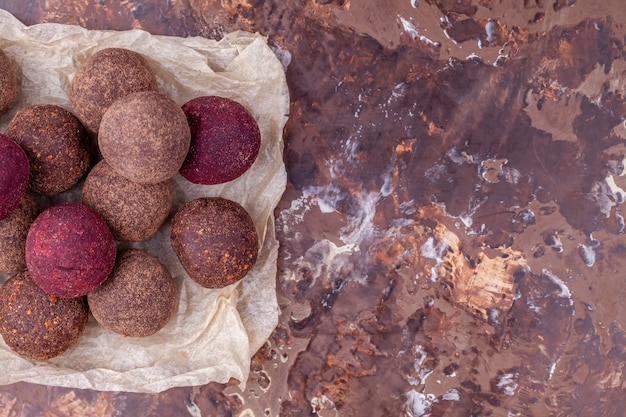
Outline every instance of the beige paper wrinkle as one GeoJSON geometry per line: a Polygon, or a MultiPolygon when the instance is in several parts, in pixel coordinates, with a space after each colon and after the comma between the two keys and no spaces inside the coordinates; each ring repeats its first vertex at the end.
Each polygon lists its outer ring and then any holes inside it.
{"type": "MultiPolygon", "coordinates": [[[[106,47],[119,47],[134,50],[145,55],[157,75],[159,89],[181,105],[192,98],[203,95],[218,95],[237,100],[249,110],[258,122],[262,136],[261,150],[253,166],[241,177],[226,184],[209,186],[191,184],[178,174],[172,179],[174,199],[173,212],[193,197],[220,196],[239,202],[252,216],[260,238],[261,248],[256,265],[240,283],[220,290],[210,290],[199,287],[188,277],[171,249],[168,222],[150,239],[130,246],[145,249],[167,265],[175,280],[179,295],[176,313],[170,322],[156,334],[145,338],[125,338],[103,328],[91,317],[87,328],[77,344],[60,356],[44,362],[29,361],[16,355],[0,339],[0,385],[22,381],[64,387],[137,392],[160,392],[173,387],[201,385],[212,381],[224,383],[233,378],[245,385],[252,356],[266,341],[277,324],[279,311],[276,294],[278,243],[275,236],[273,212],[286,187],[282,136],[289,109],[289,95],[283,67],[262,36],[245,32],[230,33],[218,42],[200,38],[181,38],[151,35],[143,31],[90,31],[79,27],[48,23],[26,27],[6,11],[0,10],[0,47],[15,64],[18,74],[18,97],[9,112],[0,117],[0,129],[2,133],[17,110],[29,104],[56,104],[72,111],[67,94],[72,79],[79,65],[95,52],[106,47]]],[[[80,188],[43,203],[80,202],[80,188]]],[[[9,276],[0,275],[3,283],[9,276]]]]}

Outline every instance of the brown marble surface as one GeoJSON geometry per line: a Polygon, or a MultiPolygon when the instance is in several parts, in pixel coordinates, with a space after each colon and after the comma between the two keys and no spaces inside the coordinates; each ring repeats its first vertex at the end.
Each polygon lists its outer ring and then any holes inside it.
{"type": "Polygon", "coordinates": [[[156,34],[218,38],[236,29],[262,32],[285,65],[291,96],[291,115],[284,134],[289,186],[276,211],[276,227],[281,246],[277,284],[282,316],[268,344],[255,355],[245,391],[234,384],[179,388],[153,395],[54,388],[21,383],[0,388],[0,416],[604,416],[624,416],[626,383],[625,222],[621,212],[625,198],[626,116],[626,9],[621,0],[271,0],[71,2],[0,0],[0,5],[27,24],[57,22],[99,29],[141,28],[156,34]]]}

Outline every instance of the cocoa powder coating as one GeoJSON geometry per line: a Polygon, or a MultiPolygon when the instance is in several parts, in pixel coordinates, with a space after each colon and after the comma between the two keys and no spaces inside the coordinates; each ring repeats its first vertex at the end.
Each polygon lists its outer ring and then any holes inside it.
{"type": "Polygon", "coordinates": [[[74,112],[82,122],[86,128],[93,132],[98,133],[101,120],[108,107],[116,100],[129,94],[141,91],[157,91],[158,87],[156,76],[144,56],[134,51],[122,48],[107,48],[97,52],[80,65],[75,76],[72,81],[69,93],[70,102],[74,112]]]}
{"type": "Polygon", "coordinates": [[[0,134],[0,221],[8,216],[18,207],[26,192],[30,173],[29,161],[23,149],[7,136],[0,134]]]}
{"type": "Polygon", "coordinates": [[[175,310],[177,297],[175,284],[170,273],[164,265],[155,257],[142,250],[130,249],[119,254],[114,270],[107,280],[98,288],[87,296],[89,307],[95,319],[104,327],[114,332],[125,336],[136,337],[144,337],[154,334],[166,325],[171,318],[175,310]]]}
{"type": "Polygon", "coordinates": [[[85,180],[82,192],[82,204],[92,207],[103,216],[117,240],[135,242],[141,241],[153,235],[165,221],[172,206],[172,192],[170,180],[152,184],[142,184],[130,181],[113,170],[105,160],[101,160],[89,173],[85,180]]]}
{"type": "Polygon", "coordinates": [[[193,199],[181,207],[172,220],[170,240],[174,251],[185,270],[194,281],[203,287],[210,288],[221,288],[241,280],[255,264],[259,249],[258,236],[251,217],[241,205],[233,201],[219,197],[193,199]]]}
{"type": "Polygon", "coordinates": [[[62,204],[47,208],[35,219],[28,232],[26,243],[26,264],[35,283],[49,294],[66,298],[82,296],[97,288],[108,277],[114,266],[116,255],[116,244],[111,232],[102,216],[90,207],[79,204],[62,204]]]}
{"type": "Polygon", "coordinates": [[[7,273],[11,273],[21,271],[26,268],[25,251],[26,238],[31,224],[40,212],[40,205],[30,194],[25,195],[17,209],[11,213],[8,217],[0,221],[0,272],[7,273]]]}
{"type": "Polygon", "coordinates": [[[190,143],[190,129],[185,115],[179,106],[170,98],[158,92],[141,92],[128,95],[118,100],[111,105],[102,119],[98,140],[99,146],[103,157],[115,171],[129,180],[140,183],[158,183],[171,178],[180,168],[188,152],[190,143]]]}
{"type": "Polygon", "coordinates": [[[57,105],[44,104],[24,107],[17,112],[9,124],[5,134],[23,148],[28,158],[30,165],[30,177],[29,186],[32,191],[46,195],[55,195],[70,189],[82,179],[90,167],[91,159],[89,139],[85,130],[80,122],[72,113],[57,105]]]}
{"type": "Polygon", "coordinates": [[[180,171],[181,175],[191,182],[199,184],[218,184],[234,180],[242,175],[252,166],[258,155],[261,143],[261,135],[257,122],[244,106],[234,100],[217,96],[202,96],[193,99],[184,104],[182,108],[187,117],[191,132],[191,146],[186,159],[180,171]]]}
{"type": "Polygon", "coordinates": [[[17,83],[14,66],[10,60],[2,50],[0,50],[0,114],[6,112],[10,107],[14,100],[17,93],[17,83]]]}
{"type": "Polygon", "coordinates": [[[77,342],[86,327],[88,320],[88,306],[84,297],[74,298],[57,298],[46,293],[37,286],[31,278],[28,270],[15,275],[7,280],[0,288],[0,333],[10,349],[23,357],[40,361],[48,360],[63,353],[77,342]]]}

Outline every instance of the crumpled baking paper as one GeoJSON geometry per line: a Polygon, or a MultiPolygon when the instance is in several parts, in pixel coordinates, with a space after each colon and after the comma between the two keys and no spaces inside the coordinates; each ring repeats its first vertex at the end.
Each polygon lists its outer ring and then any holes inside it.
{"type": "MultiPolygon", "coordinates": [[[[160,392],[173,387],[201,385],[210,382],[224,383],[234,378],[244,386],[248,376],[252,355],[264,344],[277,324],[279,312],[275,284],[278,243],[275,237],[273,212],[286,187],[282,134],[289,112],[289,95],[283,66],[261,35],[244,32],[232,32],[218,42],[198,37],[186,38],[155,36],[141,30],[119,31],[91,31],[75,26],[45,23],[26,27],[5,10],[0,10],[0,47],[16,66],[18,80],[18,96],[10,111],[0,117],[0,129],[2,133],[17,110],[29,104],[57,104],[71,111],[68,94],[70,84],[79,65],[95,52],[106,47],[120,47],[137,51],[145,56],[157,74],[159,89],[180,104],[200,95],[218,95],[237,100],[249,110],[258,122],[262,135],[261,151],[253,166],[241,177],[226,184],[211,186],[191,184],[177,174],[173,179],[174,203],[172,214],[186,201],[203,196],[221,196],[238,202],[251,214],[259,234],[261,248],[256,265],[241,282],[220,290],[210,290],[199,287],[188,277],[172,251],[169,241],[169,222],[152,238],[131,246],[145,249],[167,265],[175,280],[179,293],[178,309],[170,322],[156,334],[145,338],[122,337],[103,328],[91,317],[87,328],[77,344],[60,356],[44,362],[31,361],[14,354],[0,338],[0,385],[22,381],[48,385],[109,391],[160,392]]],[[[43,201],[44,205],[69,201],[80,202],[81,191],[79,186],[63,195],[43,201]]],[[[0,276],[1,283],[9,276],[0,276]]]]}

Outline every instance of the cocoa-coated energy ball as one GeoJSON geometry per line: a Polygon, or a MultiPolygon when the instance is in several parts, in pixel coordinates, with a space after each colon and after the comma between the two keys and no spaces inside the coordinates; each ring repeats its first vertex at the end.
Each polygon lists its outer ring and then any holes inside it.
{"type": "Polygon", "coordinates": [[[21,204],[5,219],[0,221],[0,272],[7,273],[11,273],[21,271],[26,268],[25,253],[25,247],[27,235],[31,224],[40,212],[40,207],[36,200],[30,195],[26,194],[22,200],[21,204]]]}
{"type": "Polygon", "coordinates": [[[54,195],[68,190],[78,183],[88,171],[91,159],[90,144],[86,131],[80,122],[72,113],[57,105],[44,104],[24,107],[17,112],[9,124],[5,134],[12,139],[24,149],[29,160],[31,172],[29,185],[32,191],[46,195],[54,195]]]}
{"type": "Polygon", "coordinates": [[[189,150],[190,138],[190,130],[184,112],[174,101],[165,95],[157,92],[140,92],[128,95],[114,102],[103,116],[98,137],[99,146],[103,157],[115,171],[131,181],[142,183],[158,183],[171,178],[180,168],[189,150]]]}
{"type": "Polygon", "coordinates": [[[132,249],[120,253],[113,272],[103,284],[87,296],[90,309],[95,319],[104,327],[114,332],[125,336],[136,337],[144,337],[154,334],[166,325],[171,318],[175,310],[177,297],[175,284],[170,273],[164,265],[155,257],[142,250],[132,249]]]}
{"type": "Polygon", "coordinates": [[[195,282],[205,288],[221,288],[241,280],[255,264],[259,249],[258,236],[252,218],[240,204],[224,198],[217,197],[213,198],[208,197],[193,200],[182,206],[173,217],[170,237],[172,248],[186,271],[195,282]]]}
{"type": "Polygon", "coordinates": [[[0,134],[0,220],[9,216],[19,205],[25,194],[28,183],[30,167],[28,159],[23,149],[7,136],[0,134]]]}
{"type": "Polygon", "coordinates": [[[0,114],[1,114],[7,111],[13,102],[17,92],[16,77],[14,68],[12,63],[3,51],[0,49],[0,114]]]}
{"type": "Polygon", "coordinates": [[[114,101],[129,94],[141,91],[157,91],[158,87],[156,76],[144,56],[134,51],[122,48],[107,48],[97,52],[81,64],[72,80],[69,95],[70,102],[74,112],[82,122],[86,128],[93,132],[98,133],[100,122],[105,112],[114,101]]]}
{"type": "Polygon", "coordinates": [[[44,361],[60,355],[75,344],[86,327],[88,320],[88,308],[85,297],[67,299],[59,298],[47,294],[36,285],[26,270],[10,278],[0,288],[0,333],[10,349],[21,356],[33,360],[44,361]]]}
{"type": "Polygon", "coordinates": [[[35,219],[29,231],[26,242],[26,259],[27,267],[35,283],[49,294],[66,298],[82,296],[95,289],[104,282],[114,267],[116,255],[116,244],[112,234],[103,217],[90,207],[83,205],[70,203],[48,207],[35,219]]]}
{"type": "Polygon", "coordinates": [[[153,235],[165,221],[172,206],[172,192],[170,180],[152,184],[142,184],[130,181],[113,170],[106,161],[102,160],[90,171],[85,180],[82,192],[82,202],[98,211],[107,222],[116,240],[135,242],[141,241],[153,235]]]}
{"type": "Polygon", "coordinates": [[[252,165],[256,159],[260,150],[261,138],[260,130],[256,121],[243,105],[231,99],[217,96],[202,96],[193,99],[184,104],[182,108],[187,117],[191,132],[191,146],[186,159],[180,171],[181,175],[191,182],[198,184],[220,184],[236,179],[247,171],[252,165]]]}

